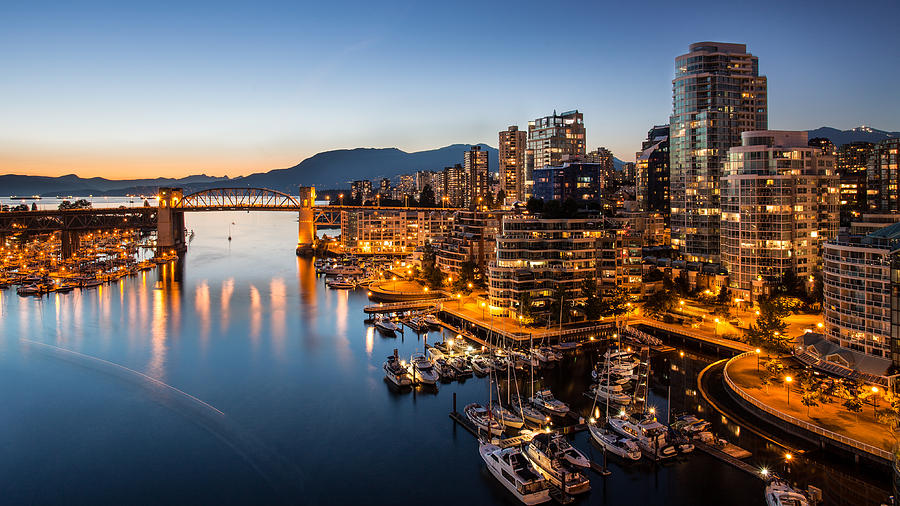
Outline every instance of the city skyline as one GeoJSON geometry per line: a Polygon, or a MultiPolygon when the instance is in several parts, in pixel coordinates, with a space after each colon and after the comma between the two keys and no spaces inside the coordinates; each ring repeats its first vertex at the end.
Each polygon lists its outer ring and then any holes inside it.
{"type": "Polygon", "coordinates": [[[825,126],[850,128],[864,124],[891,131],[900,108],[890,89],[897,55],[877,48],[896,48],[898,35],[888,26],[894,4],[844,12],[823,3],[778,6],[779,17],[763,7],[752,11],[724,6],[686,11],[664,4],[645,6],[574,6],[582,15],[566,18],[554,13],[560,35],[542,37],[540,44],[531,44],[528,24],[534,5],[508,12],[499,6],[479,5],[478,15],[460,23],[463,7],[396,4],[389,7],[358,4],[301,7],[272,4],[269,9],[219,4],[195,4],[175,10],[96,3],[86,7],[59,6],[51,11],[30,6],[9,6],[4,11],[11,24],[0,37],[7,78],[0,85],[6,120],[0,128],[0,173],[97,176],[117,178],[148,175],[176,177],[199,173],[235,176],[287,167],[324,150],[364,147],[396,147],[411,152],[459,143],[497,143],[497,131],[553,113],[576,109],[584,113],[588,151],[605,145],[620,159],[630,161],[650,126],[667,123],[672,107],[673,60],[691,43],[712,40],[746,44],[761,59],[760,72],[769,77],[769,128],[802,130],[825,126]],[[523,62],[542,59],[550,86],[523,68],[523,62]],[[611,15],[643,21],[641,31],[628,23],[592,24],[611,15]],[[521,59],[499,51],[509,39],[521,41],[521,59]],[[474,61],[483,63],[478,79],[467,79],[461,69],[474,61]]]}

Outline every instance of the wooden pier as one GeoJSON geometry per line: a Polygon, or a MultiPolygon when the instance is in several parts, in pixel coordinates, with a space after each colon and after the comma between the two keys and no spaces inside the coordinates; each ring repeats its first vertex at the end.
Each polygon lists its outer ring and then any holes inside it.
{"type": "Polygon", "coordinates": [[[732,444],[728,444],[723,448],[718,448],[699,441],[693,441],[695,448],[708,454],[721,461],[746,472],[760,479],[764,479],[758,468],[740,459],[748,457],[752,454],[745,450],[732,444]]]}

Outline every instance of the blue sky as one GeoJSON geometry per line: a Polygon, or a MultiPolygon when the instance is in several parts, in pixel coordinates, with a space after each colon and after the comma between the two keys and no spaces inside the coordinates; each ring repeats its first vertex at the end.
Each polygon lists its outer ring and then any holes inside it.
{"type": "Polygon", "coordinates": [[[619,158],[631,161],[650,125],[668,121],[674,60],[692,41],[713,40],[746,43],[769,80],[770,128],[805,129],[826,125],[847,129],[861,124],[900,131],[898,2],[690,2],[354,2],[142,2],[4,2],[0,5],[0,173],[63,174],[115,177],[201,173],[237,175],[291,165],[321,150],[358,147],[397,147],[411,152],[461,142],[497,144],[497,131],[552,112],[577,108],[584,112],[589,147],[609,146],[619,158]]]}

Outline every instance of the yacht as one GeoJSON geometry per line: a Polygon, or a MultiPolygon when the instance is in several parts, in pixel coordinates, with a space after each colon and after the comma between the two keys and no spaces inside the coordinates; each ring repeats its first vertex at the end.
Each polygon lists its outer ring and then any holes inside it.
{"type": "Polygon", "coordinates": [[[512,411],[502,406],[499,402],[495,402],[491,410],[494,418],[499,421],[503,425],[512,428],[519,429],[524,426],[524,420],[512,411]]]}
{"type": "Polygon", "coordinates": [[[625,459],[636,461],[641,458],[641,450],[632,438],[617,435],[599,427],[596,424],[592,423],[587,426],[594,441],[608,451],[625,459]]]}
{"type": "Polygon", "coordinates": [[[385,373],[385,377],[397,386],[407,386],[411,385],[412,381],[406,368],[404,362],[399,360],[396,354],[387,357],[387,360],[384,362],[383,367],[385,373]]]}
{"type": "Polygon", "coordinates": [[[545,414],[531,405],[523,399],[517,396],[513,396],[511,400],[512,405],[511,410],[516,413],[520,414],[524,420],[536,425],[542,425],[550,421],[550,417],[545,414]]]}
{"type": "Polygon", "coordinates": [[[697,434],[706,431],[711,426],[710,422],[699,418],[691,414],[684,414],[677,417],[675,422],[672,423],[672,427],[690,434],[697,434]]]}
{"type": "Polygon", "coordinates": [[[435,370],[442,380],[453,380],[457,378],[456,372],[447,359],[442,356],[441,357],[432,359],[432,363],[435,370]]]}
{"type": "Polygon", "coordinates": [[[474,372],[480,375],[485,375],[489,373],[494,369],[489,359],[483,356],[475,356],[471,361],[474,372]]]}
{"type": "Polygon", "coordinates": [[[666,427],[653,418],[648,418],[639,422],[630,418],[612,418],[607,422],[614,431],[623,436],[632,438],[642,450],[643,454],[654,460],[673,457],[678,454],[676,448],[668,444],[666,437],[667,431],[666,427]]]}
{"type": "Polygon", "coordinates": [[[561,456],[552,434],[548,433],[539,433],[528,443],[522,446],[524,455],[549,482],[558,487],[568,494],[576,494],[590,491],[590,481],[585,475],[571,466],[561,456]]]}
{"type": "Polygon", "coordinates": [[[384,333],[392,335],[401,329],[386,316],[377,316],[374,325],[380,331],[384,333]]]}
{"type": "Polygon", "coordinates": [[[412,356],[409,368],[414,380],[421,383],[434,385],[439,380],[438,375],[430,361],[425,356],[420,353],[417,353],[412,356]]]}
{"type": "Polygon", "coordinates": [[[464,357],[453,357],[448,359],[450,366],[455,370],[457,378],[465,378],[472,377],[473,373],[473,369],[469,365],[467,361],[464,357]]]}
{"type": "Polygon", "coordinates": [[[365,273],[362,269],[356,266],[349,266],[339,265],[329,268],[325,268],[324,273],[328,276],[361,276],[365,273]]]}
{"type": "Polygon", "coordinates": [[[352,279],[340,276],[334,279],[326,281],[327,286],[332,289],[352,289],[356,286],[352,279]]]}
{"type": "Polygon", "coordinates": [[[773,476],[767,484],[765,491],[765,497],[767,506],[809,506],[809,500],[802,492],[790,486],[788,482],[777,477],[773,476]]]}
{"type": "Polygon", "coordinates": [[[546,389],[535,392],[533,396],[529,399],[532,405],[546,412],[557,415],[564,416],[571,410],[567,404],[554,398],[550,390],[546,389]]]}
{"type": "Polygon", "coordinates": [[[631,397],[623,392],[621,386],[617,385],[606,385],[602,384],[592,384],[587,395],[590,397],[595,398],[603,399],[607,401],[622,405],[628,405],[631,401],[631,397]]]}
{"type": "Polygon", "coordinates": [[[441,327],[441,323],[439,319],[437,319],[434,315],[428,314],[423,317],[423,321],[430,326],[434,328],[439,328],[441,327]]]}
{"type": "Polygon", "coordinates": [[[540,504],[550,501],[549,486],[546,480],[538,473],[521,453],[521,449],[514,447],[502,449],[495,445],[482,442],[479,446],[479,453],[486,464],[489,471],[498,481],[522,503],[528,505],[540,504]]]}
{"type": "Polygon", "coordinates": [[[467,418],[478,428],[479,432],[483,431],[488,432],[493,435],[499,436],[503,434],[503,427],[498,421],[493,418],[488,410],[479,404],[473,403],[464,407],[464,412],[467,418]]]}
{"type": "Polygon", "coordinates": [[[558,451],[558,455],[571,465],[581,468],[590,468],[590,462],[587,457],[569,442],[565,435],[556,433],[552,439],[553,443],[557,445],[558,451]]]}

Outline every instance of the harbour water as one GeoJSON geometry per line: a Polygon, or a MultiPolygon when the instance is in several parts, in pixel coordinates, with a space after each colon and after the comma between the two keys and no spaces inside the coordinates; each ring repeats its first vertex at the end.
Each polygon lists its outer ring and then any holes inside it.
{"type": "MultiPolygon", "coordinates": [[[[8,290],[0,293],[0,501],[5,504],[76,504],[99,503],[158,504],[214,503],[231,504],[516,504],[483,468],[473,436],[448,418],[454,392],[459,408],[470,402],[488,402],[488,380],[477,378],[401,393],[386,385],[381,365],[396,347],[403,358],[422,348],[425,338],[411,333],[385,338],[364,322],[365,291],[329,290],[315,273],[311,261],[294,257],[296,217],[293,213],[188,213],[186,227],[196,232],[182,265],[168,264],[97,289],[25,299],[8,290]]],[[[591,472],[592,491],[578,500],[584,504],[705,504],[754,505],[763,503],[763,482],[696,450],[689,457],[661,464],[608,462],[613,475],[603,478],[591,472]]],[[[679,361],[656,361],[651,401],[664,410],[668,391],[665,382],[671,377],[673,405],[697,408],[696,374],[710,358],[690,355],[679,361]]],[[[580,354],[541,378],[558,396],[587,412],[592,402],[581,394],[588,386],[589,357],[580,354]]],[[[781,467],[779,450],[710,413],[702,413],[730,438],[754,452],[753,462],[781,467]]],[[[812,463],[803,479],[839,481],[854,471],[812,463]]],[[[887,486],[875,478],[852,483],[867,490],[866,498],[887,497],[887,486]]],[[[600,453],[581,432],[574,444],[598,461],[600,453]]],[[[432,331],[429,342],[441,339],[432,331]]]]}

